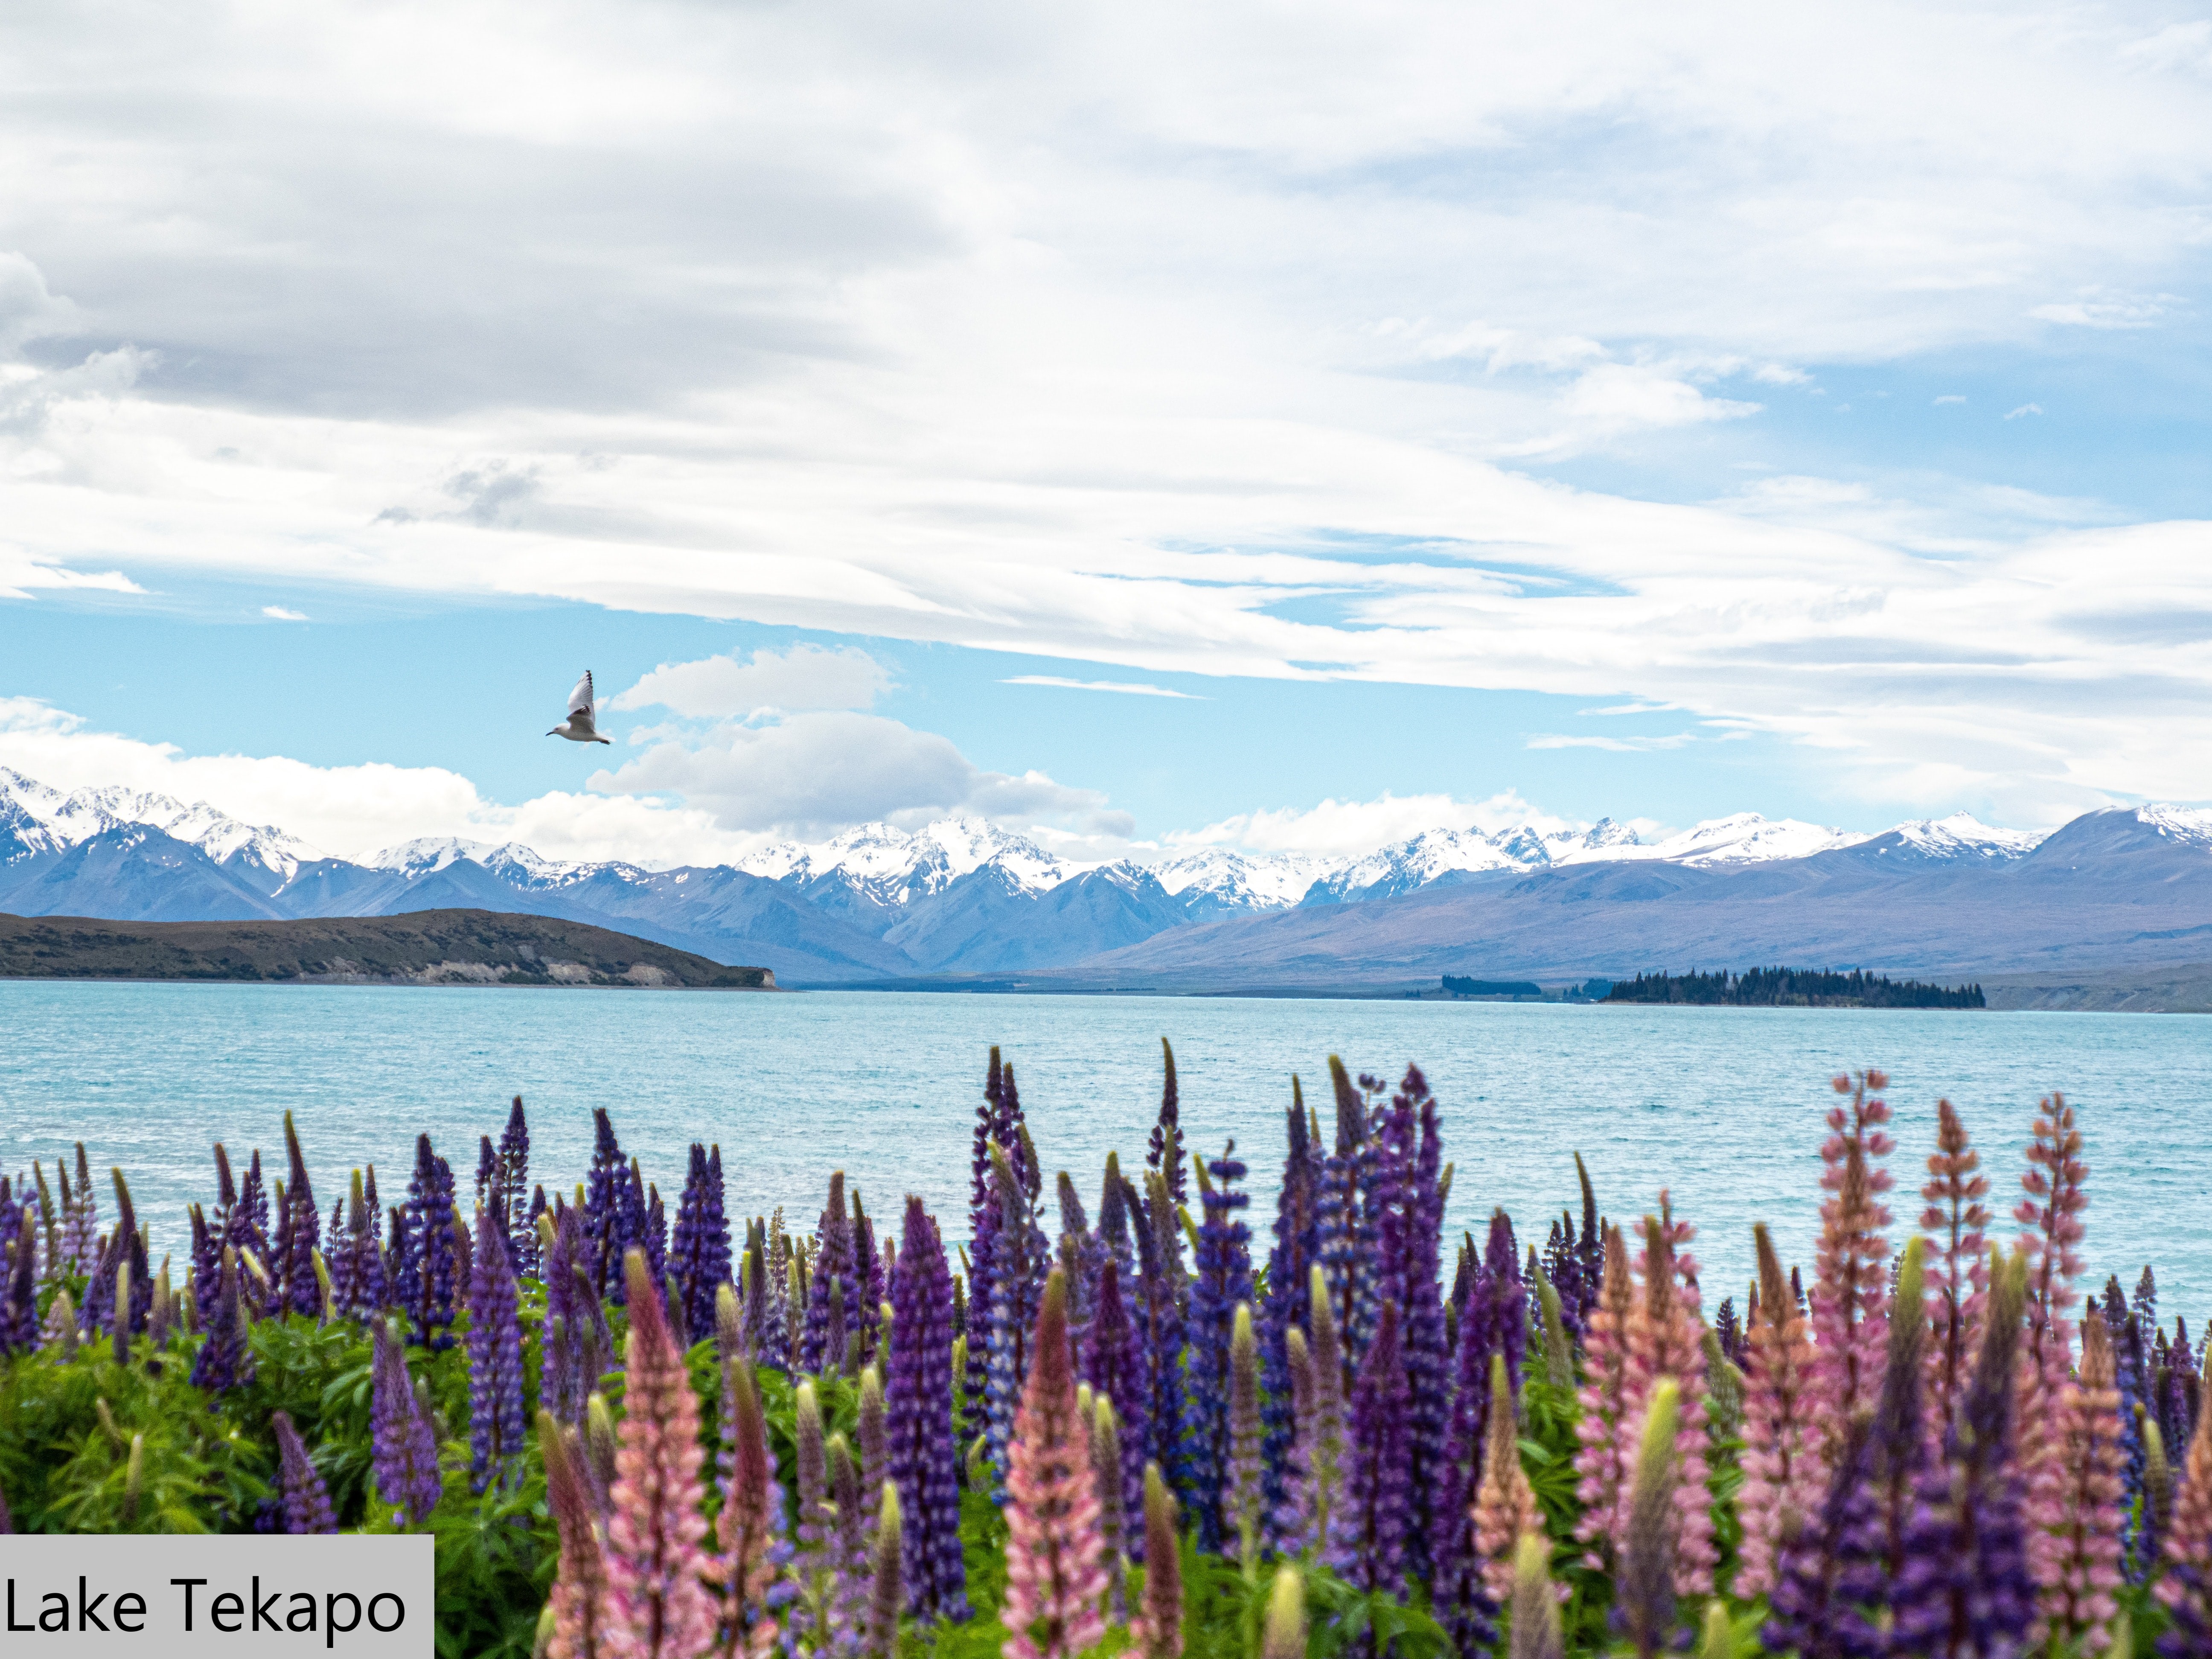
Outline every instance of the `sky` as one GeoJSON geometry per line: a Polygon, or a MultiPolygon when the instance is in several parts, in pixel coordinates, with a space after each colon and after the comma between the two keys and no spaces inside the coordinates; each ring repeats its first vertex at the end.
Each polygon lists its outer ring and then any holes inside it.
{"type": "Polygon", "coordinates": [[[2212,434],[2203,286],[2212,250],[2212,19],[2178,5],[1542,6],[1082,3],[112,3],[0,12],[0,759],[51,785],[155,787],[355,856],[420,834],[525,840],[551,857],[730,859],[766,841],[971,812],[1086,859],[1206,846],[1352,853],[1431,827],[1625,820],[1654,830],[1746,810],[1865,830],[1957,810],[2032,830],[2115,802],[2212,802],[2212,434]],[[610,748],[544,738],[583,668],[595,672],[610,748]]]}

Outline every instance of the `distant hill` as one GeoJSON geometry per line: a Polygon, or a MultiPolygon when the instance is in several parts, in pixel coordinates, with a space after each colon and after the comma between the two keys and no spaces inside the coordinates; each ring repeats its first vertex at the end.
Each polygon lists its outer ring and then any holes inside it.
{"type": "Polygon", "coordinates": [[[0,978],[215,981],[340,984],[558,986],[775,989],[774,974],[764,968],[725,966],[697,955],[600,927],[556,919],[470,909],[437,909],[380,917],[216,922],[119,922],[67,916],[31,918],[0,914],[0,978]]]}

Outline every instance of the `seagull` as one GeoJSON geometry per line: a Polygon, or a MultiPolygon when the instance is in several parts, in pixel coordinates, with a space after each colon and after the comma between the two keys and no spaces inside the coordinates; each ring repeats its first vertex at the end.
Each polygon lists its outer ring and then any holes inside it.
{"type": "Polygon", "coordinates": [[[592,676],[587,669],[576,684],[568,698],[568,717],[563,723],[550,730],[546,735],[557,735],[571,741],[611,744],[611,740],[596,733],[594,715],[594,691],[592,676]]]}

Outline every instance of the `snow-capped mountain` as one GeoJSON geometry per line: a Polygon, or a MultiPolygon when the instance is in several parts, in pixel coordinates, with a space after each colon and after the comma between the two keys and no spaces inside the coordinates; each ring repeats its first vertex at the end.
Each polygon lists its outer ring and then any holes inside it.
{"type": "Polygon", "coordinates": [[[66,794],[6,768],[0,768],[0,864],[29,854],[73,848],[123,825],[146,825],[203,851],[215,864],[264,892],[273,892],[295,874],[300,866],[323,856],[315,848],[276,827],[249,825],[203,802],[187,805],[170,797],[115,786],[82,789],[66,794]]]}
{"type": "Polygon", "coordinates": [[[1289,908],[1299,903],[1313,884],[1334,870],[1337,862],[1297,854],[1250,855],[1220,848],[1206,848],[1176,855],[1152,867],[1152,873],[1165,892],[1181,900],[1194,920],[1201,921],[1289,908]]]}

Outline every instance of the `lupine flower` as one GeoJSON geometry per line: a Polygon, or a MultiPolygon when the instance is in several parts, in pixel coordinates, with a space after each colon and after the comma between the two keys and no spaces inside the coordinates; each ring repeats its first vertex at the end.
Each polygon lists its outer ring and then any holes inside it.
{"type": "Polygon", "coordinates": [[[1632,1310],[1627,1328],[1627,1389],[1633,1408],[1642,1413],[1662,1380],[1672,1379],[1677,1391],[1670,1442],[1675,1461],[1674,1522],[1668,1550],[1678,1596],[1700,1596],[1711,1593],[1716,1561],[1709,1492],[1705,1376],[1696,1263],[1680,1250],[1694,1235],[1690,1224],[1673,1220],[1667,1194],[1662,1190],[1660,1216],[1644,1218],[1645,1246],[1638,1261],[1644,1293],[1632,1310]]]}
{"type": "MultiPolygon", "coordinates": [[[[270,1203],[258,1148],[252,1152],[248,1170],[228,1214],[225,1241],[264,1260],[270,1255],[270,1203]]],[[[86,1214],[90,1214],[88,1194],[86,1214]]]]}
{"type": "Polygon", "coordinates": [[[731,1278],[730,1231],[724,1209],[724,1194],[718,1145],[710,1160],[706,1148],[695,1141],[690,1149],[690,1162],[673,1235],[671,1271],[679,1292],[685,1329],[696,1334],[713,1327],[717,1288],[731,1278]]]}
{"type": "Polygon", "coordinates": [[[375,1321],[372,1420],[377,1497],[393,1508],[393,1524],[421,1526],[436,1507],[443,1492],[435,1431],[426,1410],[416,1396],[400,1346],[388,1322],[375,1321]]]}
{"type": "MultiPolygon", "coordinates": [[[[530,1136],[521,1095],[514,1096],[508,1119],[498,1145],[498,1167],[501,1182],[501,1224],[510,1244],[512,1259],[518,1276],[536,1276],[536,1211],[528,1209],[530,1136]]],[[[541,1188],[538,1208],[544,1207],[541,1188]]]]}
{"type": "Polygon", "coordinates": [[[2112,1349],[2102,1315],[2093,1310],[2085,1320],[2079,1376],[2063,1386],[2048,1439],[2052,1453],[2030,1491],[2037,1528],[2029,1539],[2030,1564],[2041,1589],[2039,1622],[2031,1639],[2049,1638],[2075,1644],[2081,1653],[2099,1653],[2117,1607],[2114,1594],[2120,1583],[2122,1469],[2124,1462],[2112,1349]]]}
{"type": "Polygon", "coordinates": [[[1180,1571],[1179,1533],[1175,1500],[1157,1462],[1146,1467],[1144,1493],[1146,1570],[1141,1610],[1131,1630],[1142,1659],[1179,1659],[1182,1652],[1183,1595],[1180,1571]]]}
{"type": "Polygon", "coordinates": [[[410,1322],[410,1341],[435,1352],[452,1346],[458,1264],[453,1231],[454,1218],[449,1172],[442,1170],[427,1133],[418,1136],[416,1165],[402,1221],[402,1243],[396,1289],[398,1299],[410,1322]]]}
{"type": "Polygon", "coordinates": [[[1607,1227],[1601,1291],[1587,1319],[1584,1337],[1587,1381],[1581,1393],[1582,1412],[1576,1426],[1583,1445],[1575,1462],[1580,1476],[1578,1495],[1585,1508],[1577,1534],[1590,1549],[1589,1563],[1595,1570],[1609,1571],[1613,1564],[1616,1540],[1626,1529],[1627,1484],[1632,1451],[1626,1438],[1632,1430],[1627,1330],[1636,1306],[1625,1243],[1618,1226],[1607,1227]]]}
{"type": "Polygon", "coordinates": [[[1298,1454],[1303,1488],[1297,1494],[1299,1519],[1297,1543],[1299,1550],[1324,1550],[1330,1540],[1342,1492],[1346,1454],[1343,1370],[1334,1315],[1334,1301],[1323,1268],[1317,1263],[1310,1272],[1309,1295],[1310,1328],[1310,1391],[1298,1428],[1298,1454]]]}
{"type": "Polygon", "coordinates": [[[349,1195],[349,1234],[340,1255],[346,1265],[346,1292],[339,1310],[342,1316],[364,1322],[379,1316],[392,1299],[387,1269],[377,1232],[377,1215],[374,1198],[368,1193],[361,1171],[356,1170],[349,1195]]]}
{"type": "Polygon", "coordinates": [[[1185,1504],[1194,1512],[1200,1549],[1221,1551],[1230,1531],[1223,1504],[1231,1479],[1231,1351],[1236,1312],[1251,1296],[1248,1225],[1239,1217],[1249,1197],[1234,1188],[1247,1171],[1231,1143],[1222,1158],[1199,1170],[1204,1220],[1198,1230],[1188,1310],[1186,1413],[1192,1486],[1185,1504]]]}
{"type": "Polygon", "coordinates": [[[1107,1573],[1106,1617],[1117,1623],[1127,1616],[1127,1539],[1128,1510],[1125,1493],[1125,1459],[1118,1420],[1111,1398],[1100,1394],[1094,1398],[1090,1441],[1092,1474],[1100,1511],[1100,1535],[1107,1573]]]}
{"type": "Polygon", "coordinates": [[[826,1647],[842,1655],[858,1653],[865,1640],[870,1600],[870,1558],[866,1534],[877,1516],[862,1500],[856,1462],[846,1437],[840,1433],[830,1436],[827,1443],[828,1508],[831,1525],[830,1564],[825,1622],[821,1626],[826,1647]]]}
{"type": "MultiPolygon", "coordinates": [[[[1021,1153],[1022,1140],[1018,1136],[1014,1151],[994,1146],[989,1152],[1000,1202],[1000,1227],[997,1237],[987,1387],[988,1394],[988,1449],[994,1468],[1003,1473],[1027,1375],[1033,1367],[1030,1346],[1048,1255],[1043,1231],[1037,1223],[1035,1197],[1021,1153]]],[[[1009,1066],[1005,1086],[1012,1087],[1009,1066]]]]}
{"type": "Polygon", "coordinates": [[[1565,1659],[1559,1599],[1549,1575],[1549,1549],[1541,1533],[1524,1533],[1516,1547],[1511,1608],[1510,1649],[1506,1659],[1565,1659]]]}
{"type": "Polygon", "coordinates": [[[751,1369],[732,1348],[725,1351],[723,1369],[725,1431],[730,1459],[717,1526],[722,1589],[721,1638],[715,1650],[730,1659],[764,1659],[774,1650],[781,1631],[773,1609],[776,1576],[791,1554],[785,1535],[783,1504],[751,1369]]]}
{"type": "MultiPolygon", "coordinates": [[[[1309,1120],[1298,1079],[1293,1076],[1291,1101],[1286,1111],[1287,1149],[1267,1266],[1268,1291],[1258,1312],[1258,1338],[1264,1401],[1267,1509],[1271,1518],[1287,1513],[1290,1496],[1283,1474],[1297,1430],[1291,1407],[1286,1334],[1306,1311],[1308,1272],[1318,1261],[1318,1213],[1320,1165],[1309,1130],[1309,1120]]],[[[1270,1540],[1279,1546],[1285,1540],[1273,1534],[1270,1540]]]]}
{"type": "Polygon", "coordinates": [[[902,1516],[896,1487],[887,1486],[884,1491],[875,1530],[870,1574],[871,1596],[865,1651],[873,1659],[895,1659],[904,1597],[901,1577],[902,1563],[902,1516]]]}
{"type": "Polygon", "coordinates": [[[490,1210],[478,1211],[474,1267],[469,1297],[471,1328],[466,1340],[470,1372],[472,1491],[481,1493],[488,1486],[503,1480],[522,1450],[526,1424],[522,1338],[518,1316],[518,1289],[504,1240],[490,1210]]]}
{"type": "Polygon", "coordinates": [[[1304,1659],[1307,1650],[1307,1631],[1303,1578],[1297,1567],[1286,1564],[1278,1569],[1270,1595],[1263,1632],[1261,1659],[1304,1659]]]}
{"type": "Polygon", "coordinates": [[[1332,1565],[1358,1589],[1395,1595],[1401,1593],[1406,1570],[1406,1535],[1413,1519],[1408,1483],[1411,1403],[1399,1334],[1397,1305],[1383,1302],[1379,1328],[1361,1364],[1350,1405],[1344,1492],[1333,1516],[1328,1559],[1332,1565]]]}
{"type": "Polygon", "coordinates": [[[1366,1106],[1339,1058],[1331,1055],[1329,1061],[1335,1105],[1334,1151],[1323,1164],[1317,1224],[1318,1253],[1328,1274],[1337,1328],[1344,1347],[1348,1389],[1352,1371],[1372,1335],[1375,1316],[1377,1239],[1375,1219],[1368,1211],[1364,1182],[1368,1133],[1366,1106]]]}
{"type": "Polygon", "coordinates": [[[1163,1036],[1164,1081],[1162,1097],[1156,1122],[1148,1139],[1146,1161],[1148,1168],[1159,1172],[1168,1186],[1170,1197],[1179,1206],[1188,1203],[1185,1142],[1179,1124],[1179,1097],[1176,1072],[1170,1043],[1163,1036]]]}
{"type": "MultiPolygon", "coordinates": [[[[189,1378],[193,1386],[214,1394],[252,1380],[254,1359],[246,1341],[240,1299],[236,1250],[226,1247],[221,1259],[217,1282],[201,1317],[205,1334],[189,1378]]],[[[57,1306],[66,1304],[66,1291],[55,1297],[57,1306]]]]}
{"type": "Polygon", "coordinates": [[[919,1617],[958,1621],[967,1616],[964,1564],[959,1534],[958,1455],[951,1419],[955,1406],[951,1370],[951,1278],[938,1229],[916,1196],[907,1199],[899,1269],[894,1287],[895,1310],[888,1340],[885,1399],[888,1479],[899,1491],[904,1528],[903,1579],[913,1609],[919,1617]]]}
{"type": "Polygon", "coordinates": [[[57,1167],[63,1195],[63,1224],[60,1249],[64,1271],[69,1273],[88,1273],[93,1265],[96,1240],[96,1206],[91,1188],[88,1160],[83,1143],[76,1144],[77,1183],[72,1189],[66,1170],[57,1167]]]}
{"type": "Polygon", "coordinates": [[[1679,1456],[1675,1441],[1680,1398],[1675,1379],[1662,1376],[1650,1390],[1643,1414],[1615,1583],[1614,1621],[1642,1659],[1649,1659],[1668,1643],[1675,1623],[1677,1585],[1682,1575],[1674,1551],[1680,1531],[1677,1498],[1679,1456]]]}
{"type": "Polygon", "coordinates": [[[1149,1455],[1149,1413],[1150,1380],[1146,1373],[1138,1332],[1130,1319],[1121,1291],[1122,1272],[1119,1262],[1109,1256],[1101,1270],[1097,1304],[1081,1364],[1081,1377],[1100,1395],[1114,1401],[1123,1468],[1121,1504],[1123,1514],[1135,1514],[1141,1504],[1142,1470],[1149,1455]]]}
{"type": "Polygon", "coordinates": [[[36,1298],[36,1245],[34,1237],[26,1229],[9,1248],[4,1262],[0,1262],[0,1358],[36,1347],[38,1341],[38,1314],[36,1298]]]}
{"type": "Polygon", "coordinates": [[[2016,1457],[2014,1378],[2021,1348],[2027,1262],[2017,1252],[1992,1273],[1975,1367],[1964,1391],[1941,1459],[1926,1475],[1907,1542],[1904,1567],[1890,1594],[1899,1650],[1947,1659],[2014,1653],[2034,1615],[2034,1586],[2027,1571],[2023,1482],[2016,1457]]]}
{"type": "Polygon", "coordinates": [[[1137,1235],[1139,1258],[1138,1317],[1140,1355],[1149,1384],[1146,1410],[1149,1450],[1174,1487],[1187,1486],[1190,1480],[1189,1455],[1184,1435],[1184,1320],[1181,1303],[1185,1280],[1182,1253],[1183,1234],[1165,1180],[1158,1171],[1147,1171],[1145,1211],[1137,1235]]]}
{"type": "MultiPolygon", "coordinates": [[[[1006,1107],[1000,1052],[995,1044],[990,1050],[986,1082],[973,1134],[969,1253],[965,1276],[970,1327],[981,1335],[981,1346],[988,1347],[997,1279],[997,1242],[1002,1222],[1002,1209],[989,1149],[1012,1144],[1015,1118],[1006,1107]]],[[[967,1432],[972,1436],[988,1432],[989,1406],[987,1394],[979,1395],[967,1432]]]]}
{"type": "Polygon", "coordinates": [[[632,1250],[625,1261],[629,1316],[623,1419],[619,1428],[606,1556],[611,1651],[642,1659],[690,1659],[708,1648],[716,1629],[715,1608],[700,1581],[704,1559],[697,1402],[683,1355],[674,1346],[641,1250],[632,1250]]]}
{"type": "Polygon", "coordinates": [[[313,1255],[321,1245],[320,1218],[291,1111],[285,1112],[284,1128],[289,1177],[284,1189],[284,1202],[288,1211],[288,1246],[283,1261],[275,1265],[280,1286],[280,1306],[291,1312],[312,1316],[319,1312],[322,1298],[313,1266],[313,1255]]]}
{"type": "Polygon", "coordinates": [[[666,1282],[667,1224],[663,1204],[655,1185],[645,1182],[637,1160],[633,1157],[631,1166],[631,1191],[643,1194],[642,1218],[635,1243],[626,1248],[641,1248],[647,1263],[650,1282],[658,1291],[666,1282]]]}
{"type": "Polygon", "coordinates": [[[1792,1298],[1764,1223],[1753,1227],[1760,1277],[1756,1313],[1747,1336],[1747,1390],[1742,1422],[1744,1479],[1736,1503],[1742,1531],[1735,1593],[1748,1599],[1771,1590],[1781,1542],[1796,1530],[1819,1502],[1821,1488],[1818,1431],[1811,1397],[1814,1358],[1806,1325],[1792,1298]]]}
{"type": "Polygon", "coordinates": [[[586,1184],[582,1218],[587,1249],[581,1259],[595,1297],[605,1297],[611,1288],[615,1301],[622,1299],[622,1261],[625,1241],[623,1211],[629,1191],[629,1163],[617,1141],[608,1111],[594,1108],[594,1151],[586,1184]]]}
{"type": "MultiPolygon", "coordinates": [[[[1438,1107],[1419,1066],[1409,1066],[1369,1146],[1367,1205],[1378,1226],[1378,1294],[1399,1304],[1401,1340],[1410,1395],[1408,1490],[1413,1507],[1407,1540],[1409,1570],[1424,1581],[1431,1577],[1431,1540],[1450,1525],[1433,1506],[1447,1495],[1446,1443],[1450,1401],[1450,1351],[1438,1277],[1443,1194],[1438,1107]]],[[[1363,1077],[1361,1083],[1379,1091],[1380,1083],[1363,1077]]]]}
{"type": "Polygon", "coordinates": [[[1987,1178],[1978,1173],[1978,1154],[1972,1148],[1965,1126],[1948,1099],[1939,1100],[1938,1150],[1927,1159],[1929,1179],[1921,1190],[1926,1204],[1920,1218],[1920,1228],[1936,1241],[1930,1278],[1934,1303],[1928,1405],[1933,1432],[1940,1437],[1951,1419],[1958,1397],[1970,1376],[1979,1340],[1979,1321],[1989,1282],[1984,1231],[1990,1214],[1981,1200],[1990,1189],[1987,1178]]]}
{"type": "Polygon", "coordinates": [[[842,1369],[846,1360],[847,1334],[860,1302],[852,1224],[848,1209],[843,1171],[830,1176],[828,1202],[821,1216],[818,1232],[819,1246],[806,1310],[800,1363],[805,1370],[817,1373],[842,1369]]]}
{"type": "MultiPolygon", "coordinates": [[[[1492,1359],[1504,1360],[1498,1347],[1498,1331],[1478,1272],[1458,1333],[1443,1489],[1435,1503],[1430,1586],[1433,1607],[1460,1654],[1470,1658],[1494,1644],[1498,1595],[1487,1581],[1483,1553],[1478,1547],[1476,1509],[1484,1479],[1492,1395],[1489,1380],[1492,1359]]],[[[1516,1539],[1508,1534],[1504,1544],[1509,1553],[1516,1539]]]]}
{"type": "MultiPolygon", "coordinates": [[[[2189,1441],[2176,1495],[2170,1500],[2171,1512],[2155,1529],[2162,1542],[2166,1571],[2155,1587],[2155,1594],[2174,1620],[2177,1648],[2203,1632],[2212,1632],[2212,1410],[2200,1412],[2194,1432],[2189,1441]]],[[[2153,1453],[2163,1454],[2163,1437],[2154,1425],[2146,1425],[2153,1453]]],[[[2157,1480],[2156,1486],[2172,1491],[2171,1477],[2157,1480]]],[[[2154,1457],[2154,1465],[2166,1462],[2161,1454],[2154,1457]]]]}
{"type": "Polygon", "coordinates": [[[1875,1516],[1870,1534],[1852,1540],[1853,1562],[1845,1573],[1841,1587],[1857,1601],[1874,1601],[1901,1571],[1917,1495],[1931,1460],[1931,1439],[1925,1423],[1924,1384],[1930,1327],[1925,1289],[1925,1241],[1911,1239],[1900,1260],[1889,1324],[1885,1372],[1873,1422],[1868,1455],[1875,1516]]]}
{"type": "Polygon", "coordinates": [[[1057,1176],[1055,1189],[1060,1224],[1056,1258],[1069,1285],[1069,1334],[1072,1350],[1079,1358],[1086,1349],[1099,1273],[1107,1257],[1104,1246],[1093,1231],[1071,1175],[1064,1170],[1057,1176]]]}
{"type": "Polygon", "coordinates": [[[1097,1233],[1109,1256],[1119,1267],[1121,1278],[1127,1282],[1134,1269],[1135,1259],[1130,1231],[1130,1212],[1139,1203],[1134,1188],[1122,1176],[1116,1152],[1109,1151],[1103,1176],[1097,1233]]]}
{"type": "MultiPolygon", "coordinates": [[[[2059,1407],[2072,1368],[2070,1310],[2079,1298],[2073,1285],[2082,1267],[2075,1247],[2082,1238],[2087,1166],[2079,1156],[2081,1142],[2072,1108],[2056,1092],[2041,1102],[2021,1184],[2026,1195],[2013,1212],[2024,1229],[2020,1240],[2029,1262],[2019,1423],[2021,1463],[2029,1483],[2039,1524],[2047,1526],[2056,1519],[2045,1488],[2066,1478],[2055,1468],[2059,1407]]],[[[2050,1550],[2032,1548],[2030,1562],[2046,1601],[2063,1588],[2052,1579],[2057,1558],[2050,1550]]]]}
{"type": "Polygon", "coordinates": [[[1807,1659],[1874,1659],[1883,1651],[1880,1638],[1843,1582],[1855,1540],[1878,1530],[1871,1490],[1872,1414],[1863,1412],[1852,1421],[1837,1449],[1822,1499],[1782,1548],[1769,1598],[1772,1614],[1761,1631],[1761,1644],[1774,1651],[1794,1650],[1807,1659]]]}
{"type": "Polygon", "coordinates": [[[1077,1414],[1076,1384],[1066,1336],[1065,1280],[1056,1271],[1047,1281],[1034,1338],[1034,1356],[1008,1453],[1006,1585],[1002,1618],[1012,1633],[1003,1650],[1006,1659],[1071,1659],[1104,1634],[1098,1605],[1105,1587],[1097,1496],[1089,1462],[1086,1435],[1077,1414]]]}
{"type": "Polygon", "coordinates": [[[1851,1419],[1873,1408],[1885,1352],[1889,1210],[1880,1200],[1893,1179],[1876,1164],[1894,1145],[1881,1126],[1889,1120],[1889,1108],[1878,1096],[1888,1079],[1877,1070],[1834,1079],[1833,1088],[1850,1103],[1832,1109],[1826,1118],[1831,1133],[1821,1148],[1822,1227],[1810,1304],[1824,1461],[1832,1466],[1851,1419]]]}
{"type": "Polygon", "coordinates": [[[272,1426],[278,1445],[280,1458],[280,1487],[288,1534],[332,1534],[339,1530],[325,1484],[313,1464],[289,1413],[280,1409],[272,1415],[272,1426]]]}
{"type": "MultiPolygon", "coordinates": [[[[617,1650],[610,1638],[609,1583],[596,1506],[588,1490],[574,1442],[574,1431],[542,1411],[538,1418],[538,1441],[545,1468],[549,1504],[556,1524],[559,1543],[556,1572],[548,1605],[553,1619],[548,1659],[598,1659],[617,1650]]],[[[750,1659],[763,1659],[765,1648],[747,1650],[750,1659]]]]}
{"type": "Polygon", "coordinates": [[[1515,1399],[1504,1355],[1494,1352],[1490,1358],[1490,1399],[1483,1474],[1474,1509],[1474,1544],[1482,1562],[1482,1578],[1490,1601],[1502,1606],[1510,1599],[1516,1570],[1516,1559],[1519,1540],[1527,1533],[1543,1533],[1543,1518],[1521,1462],[1515,1399]]]}
{"type": "Polygon", "coordinates": [[[1263,1430],[1261,1419],[1259,1363],[1256,1338],[1249,1304],[1240,1304],[1236,1310],[1231,1341],[1227,1411],[1229,1455],[1222,1505],[1225,1526],[1234,1526],[1234,1536],[1224,1540],[1236,1544],[1235,1557],[1242,1562],[1248,1579],[1255,1577],[1263,1539],[1265,1498],[1261,1465],[1263,1430]]]}

